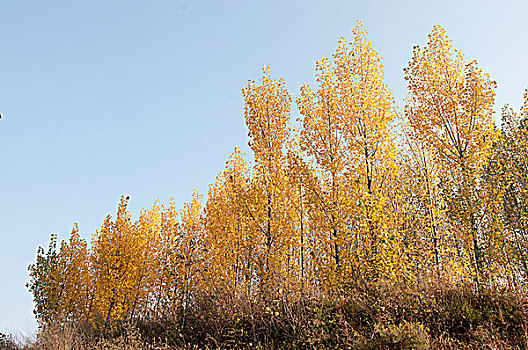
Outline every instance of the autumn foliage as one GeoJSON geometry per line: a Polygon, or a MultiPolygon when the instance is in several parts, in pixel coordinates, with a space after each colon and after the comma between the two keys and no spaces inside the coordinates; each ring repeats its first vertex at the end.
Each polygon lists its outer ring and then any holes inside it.
{"type": "MultiPolygon", "coordinates": [[[[249,163],[243,151],[236,147],[204,198],[196,192],[179,212],[173,202],[142,211],[135,222],[127,209],[128,197],[122,197],[116,216],[108,216],[88,244],[75,225],[70,238],[58,246],[54,235],[48,250],[38,250],[36,263],[29,267],[31,280],[28,285],[34,299],[36,316],[42,330],[52,324],[81,323],[105,330],[120,322],[168,321],[182,329],[197,318],[196,307],[212,296],[233,300],[255,301],[264,314],[285,311],[278,303],[286,297],[299,307],[304,301],[334,294],[351,299],[351,291],[374,285],[420,291],[437,286],[464,286],[477,296],[503,289],[523,294],[528,284],[528,166],[528,94],[519,113],[506,106],[503,110],[501,130],[494,123],[493,115],[495,82],[472,61],[454,48],[442,28],[435,26],[425,47],[415,47],[404,75],[408,85],[404,108],[399,110],[384,79],[382,62],[359,23],[353,30],[351,39],[340,38],[335,54],[316,63],[316,85],[303,85],[294,104],[283,79],[274,79],[266,66],[259,81],[250,80],[242,92],[253,160],[249,163]],[[296,127],[292,126],[292,113],[298,115],[296,127]]],[[[377,329],[378,334],[402,332],[402,325],[377,329]]],[[[420,334],[426,334],[419,324],[412,324],[420,334]]]]}

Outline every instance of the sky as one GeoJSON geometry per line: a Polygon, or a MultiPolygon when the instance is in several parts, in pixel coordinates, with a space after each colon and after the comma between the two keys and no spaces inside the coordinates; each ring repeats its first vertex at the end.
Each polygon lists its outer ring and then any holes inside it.
{"type": "Polygon", "coordinates": [[[60,239],[67,239],[74,222],[79,224],[81,236],[87,239],[99,228],[107,214],[115,214],[121,195],[130,195],[130,210],[136,219],[141,208],[151,207],[158,198],[164,205],[173,197],[179,206],[190,199],[194,188],[205,194],[236,145],[249,152],[241,91],[249,79],[260,79],[263,65],[270,65],[273,78],[283,77],[294,99],[303,83],[314,84],[315,61],[333,55],[340,37],[348,37],[357,20],[361,20],[375,49],[383,58],[385,78],[399,106],[403,106],[406,87],[403,75],[414,45],[424,45],[434,25],[441,25],[467,59],[476,59],[480,67],[497,82],[496,112],[507,102],[517,109],[521,106],[523,92],[528,86],[528,20],[528,1],[420,1],[204,0],[128,0],[76,1],[0,0],[0,193],[0,333],[30,334],[36,329],[31,296],[24,284],[29,280],[27,268],[35,259],[38,246],[47,247],[51,233],[58,233],[60,239]]]}

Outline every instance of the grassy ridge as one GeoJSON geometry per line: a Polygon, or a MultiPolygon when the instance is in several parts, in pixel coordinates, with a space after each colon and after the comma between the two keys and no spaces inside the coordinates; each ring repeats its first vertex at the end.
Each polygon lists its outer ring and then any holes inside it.
{"type": "Polygon", "coordinates": [[[201,295],[187,311],[176,314],[170,319],[143,321],[139,319],[129,322],[114,322],[106,329],[90,327],[82,324],[56,325],[40,332],[37,341],[20,344],[5,336],[0,339],[0,349],[236,349],[528,349],[528,300],[523,292],[507,290],[500,291],[482,290],[477,292],[470,286],[451,287],[438,283],[411,289],[404,286],[379,282],[371,285],[349,286],[337,293],[316,295],[286,294],[280,290],[264,299],[234,299],[226,295],[201,295]]]}

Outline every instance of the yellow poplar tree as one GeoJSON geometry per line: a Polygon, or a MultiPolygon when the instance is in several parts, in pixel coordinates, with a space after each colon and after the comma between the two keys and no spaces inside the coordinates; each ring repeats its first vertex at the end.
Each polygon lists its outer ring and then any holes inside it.
{"type": "MultiPolygon", "coordinates": [[[[153,270],[155,273],[152,277],[152,291],[153,295],[150,307],[147,306],[148,311],[148,315],[155,319],[176,319],[178,310],[181,308],[181,292],[184,288],[184,281],[182,277],[185,258],[182,253],[182,247],[184,240],[180,232],[180,224],[178,220],[179,215],[173,199],[172,198],[168,207],[162,206],[160,212],[160,228],[156,252],[152,252],[154,261],[153,270]]],[[[155,217],[159,214],[155,212],[155,217]]]]}
{"type": "Polygon", "coordinates": [[[500,189],[499,201],[490,209],[494,212],[494,216],[500,223],[498,229],[492,231],[489,240],[495,254],[486,254],[486,261],[496,273],[496,277],[499,283],[506,281],[511,285],[525,285],[528,277],[528,260],[526,256],[528,251],[528,134],[528,89],[524,95],[524,102],[520,112],[516,112],[507,105],[503,108],[502,117],[502,131],[499,138],[494,147],[494,154],[485,174],[485,181],[488,186],[500,189]]]}
{"type": "Polygon", "coordinates": [[[187,313],[191,302],[196,293],[203,288],[203,273],[206,268],[204,264],[205,260],[204,255],[204,241],[205,237],[204,224],[204,219],[202,207],[202,196],[195,190],[193,193],[192,200],[184,205],[180,212],[179,239],[181,240],[177,248],[177,252],[180,262],[176,266],[176,271],[179,279],[180,289],[179,293],[180,297],[180,306],[182,309],[182,328],[185,327],[187,313]]]}
{"type": "Polygon", "coordinates": [[[301,93],[297,100],[297,104],[302,117],[298,120],[301,122],[300,143],[302,149],[311,159],[315,166],[314,170],[317,175],[311,181],[307,178],[306,188],[308,200],[313,204],[316,210],[311,212],[314,229],[318,231],[318,267],[322,272],[321,278],[327,280],[331,285],[336,283],[342,271],[342,252],[344,248],[345,222],[347,207],[344,190],[345,172],[345,167],[348,160],[348,156],[343,137],[343,119],[339,112],[336,80],[334,72],[329,61],[324,58],[316,64],[316,76],[319,87],[315,92],[306,83],[301,89],[301,93]]]}
{"type": "Polygon", "coordinates": [[[460,270],[456,256],[453,250],[454,246],[453,237],[446,229],[446,208],[441,196],[439,185],[441,174],[439,166],[434,160],[431,145],[418,136],[414,134],[412,129],[406,126],[404,144],[406,148],[406,154],[403,159],[401,170],[400,190],[404,193],[404,201],[405,221],[403,228],[405,240],[415,248],[408,251],[410,263],[415,271],[413,275],[419,278],[439,278],[453,275],[453,273],[460,270]]]}
{"type": "Polygon", "coordinates": [[[58,258],[58,265],[60,277],[63,281],[59,294],[59,308],[61,316],[57,317],[57,321],[63,322],[70,321],[82,321],[87,312],[89,296],[89,258],[86,241],[80,238],[78,227],[75,223],[69,241],[62,241],[58,258]]]}
{"type": "Polygon", "coordinates": [[[248,199],[246,194],[249,181],[248,169],[244,159],[245,155],[239,148],[235,149],[228,159],[225,170],[217,176],[216,183],[210,187],[206,209],[206,230],[207,234],[205,246],[206,252],[208,287],[227,295],[240,296],[242,292],[247,295],[251,293],[251,281],[256,277],[252,275],[255,270],[252,258],[252,246],[250,238],[246,205],[248,199]]]}
{"type": "Polygon", "coordinates": [[[128,198],[122,196],[115,221],[111,221],[111,215],[107,216],[100,230],[93,238],[93,259],[92,263],[93,273],[96,282],[95,309],[95,317],[104,320],[105,328],[114,320],[126,320],[132,312],[141,280],[142,273],[141,269],[145,246],[145,241],[139,236],[137,224],[132,222],[127,208],[128,198]]]}
{"type": "Polygon", "coordinates": [[[392,95],[384,81],[382,60],[372,47],[372,43],[366,39],[366,33],[359,22],[352,31],[353,39],[349,42],[342,38],[334,55],[335,71],[339,94],[339,110],[343,118],[344,134],[347,148],[350,155],[350,162],[347,166],[347,177],[354,180],[348,182],[349,201],[351,205],[360,202],[357,209],[358,218],[351,230],[360,233],[365,241],[366,257],[372,262],[375,275],[381,272],[377,270],[384,268],[395,277],[394,273],[401,274],[402,262],[397,259],[401,247],[398,226],[391,225],[396,220],[390,215],[393,211],[388,208],[389,193],[388,189],[396,176],[396,160],[398,156],[395,141],[394,127],[396,114],[392,95]]]}
{"type": "Polygon", "coordinates": [[[415,47],[411,61],[405,71],[405,78],[408,82],[408,92],[405,112],[410,126],[418,136],[433,147],[434,159],[441,166],[444,180],[442,185],[444,198],[448,204],[450,217],[454,220],[451,229],[457,232],[461,260],[469,262],[477,285],[482,271],[481,231],[485,220],[487,201],[491,199],[488,191],[479,190],[479,176],[489,156],[492,143],[496,136],[492,119],[495,83],[480,69],[475,61],[466,61],[461,52],[453,48],[444,30],[440,26],[435,26],[424,48],[415,47]]]}
{"type": "Polygon", "coordinates": [[[290,129],[289,125],[291,98],[287,90],[283,79],[277,80],[271,78],[269,67],[265,67],[263,76],[258,85],[253,81],[249,81],[248,86],[242,90],[245,102],[245,117],[250,139],[249,144],[254,153],[255,163],[249,195],[253,200],[248,203],[248,213],[252,220],[252,230],[258,249],[255,253],[261,268],[259,275],[265,288],[281,281],[279,276],[288,269],[287,254],[290,250],[294,240],[291,234],[290,225],[285,204],[288,200],[284,170],[285,166],[285,157],[283,151],[290,134],[290,129]]]}
{"type": "Polygon", "coordinates": [[[366,37],[360,22],[353,30],[353,39],[349,43],[342,37],[331,62],[324,58],[315,65],[318,89],[315,93],[307,85],[303,86],[297,102],[302,116],[302,149],[315,160],[321,172],[322,191],[317,196],[326,226],[331,233],[329,246],[333,259],[330,270],[335,270],[342,275],[358,277],[370,271],[378,275],[383,265],[393,271],[397,270],[395,257],[397,256],[399,233],[397,225],[389,225],[393,221],[386,216],[390,213],[385,211],[388,199],[388,187],[396,173],[395,161],[397,152],[392,129],[396,115],[392,96],[384,82],[381,60],[366,37]]]}
{"type": "Polygon", "coordinates": [[[300,130],[296,130],[293,138],[289,143],[287,147],[287,172],[289,208],[291,228],[293,230],[292,237],[298,241],[291,245],[291,255],[293,262],[292,267],[289,271],[288,279],[290,282],[290,289],[294,289],[301,288],[302,291],[315,287],[316,278],[314,269],[316,265],[315,252],[316,246],[315,241],[318,237],[315,233],[317,228],[313,225],[311,214],[315,208],[310,200],[309,188],[314,188],[316,180],[313,170],[305,160],[305,156],[300,145],[300,130]]]}

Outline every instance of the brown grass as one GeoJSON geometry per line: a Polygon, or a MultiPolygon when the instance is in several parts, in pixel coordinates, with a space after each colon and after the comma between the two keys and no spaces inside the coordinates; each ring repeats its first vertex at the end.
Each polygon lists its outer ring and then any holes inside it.
{"type": "Polygon", "coordinates": [[[379,282],[368,285],[349,286],[333,293],[314,295],[306,293],[281,293],[263,298],[235,298],[220,293],[198,296],[182,322],[183,315],[174,315],[172,319],[156,320],[135,320],[134,324],[114,322],[107,331],[92,325],[67,325],[51,327],[38,335],[37,340],[20,345],[9,341],[8,337],[1,338],[0,350],[58,349],[62,350],[77,349],[83,350],[102,349],[254,349],[528,349],[527,324],[527,299],[524,294],[513,291],[480,290],[477,294],[470,286],[455,287],[438,284],[412,288],[379,282]]]}

